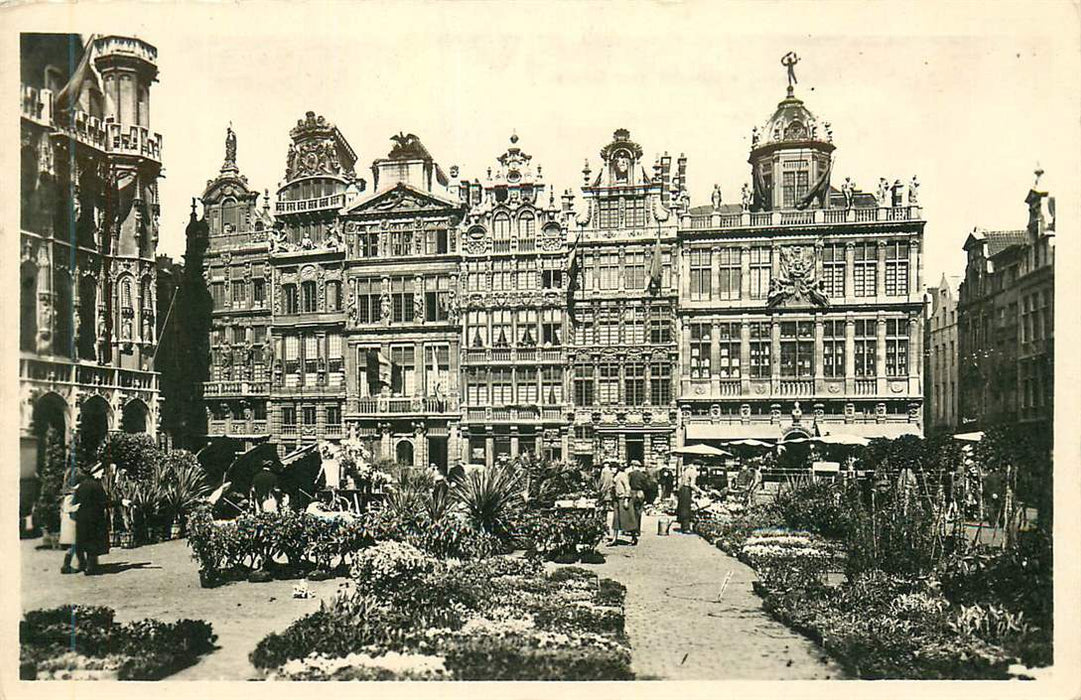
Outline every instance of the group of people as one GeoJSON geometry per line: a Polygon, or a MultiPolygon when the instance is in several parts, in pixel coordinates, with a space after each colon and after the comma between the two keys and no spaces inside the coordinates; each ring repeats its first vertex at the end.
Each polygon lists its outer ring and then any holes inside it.
{"type": "Polygon", "coordinates": [[[627,465],[612,461],[606,462],[601,469],[598,485],[602,505],[612,513],[610,538],[606,544],[613,546],[621,543],[620,535],[626,535],[631,545],[637,545],[641,530],[642,510],[646,504],[653,501],[657,494],[657,480],[643,469],[640,461],[633,460],[627,465]]]}
{"type": "Polygon", "coordinates": [[[102,483],[107,467],[100,461],[91,466],[77,469],[69,481],[67,490],[61,506],[61,524],[60,543],[69,545],[60,573],[66,574],[83,573],[87,575],[96,575],[100,573],[99,557],[109,552],[109,505],[106,491],[102,483]],[[71,567],[72,559],[76,560],[77,568],[71,567]]]}

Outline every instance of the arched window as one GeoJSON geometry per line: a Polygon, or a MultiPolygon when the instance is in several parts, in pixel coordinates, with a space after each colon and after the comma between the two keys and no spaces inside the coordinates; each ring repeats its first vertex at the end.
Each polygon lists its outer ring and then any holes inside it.
{"type": "Polygon", "coordinates": [[[229,224],[231,224],[234,232],[240,231],[239,220],[239,208],[235,199],[231,198],[227,198],[221,203],[222,213],[222,230],[224,231],[229,224]]]}
{"type": "Polygon", "coordinates": [[[126,278],[121,282],[119,296],[121,323],[121,331],[120,336],[122,340],[129,340],[133,337],[132,328],[132,321],[134,313],[132,282],[131,278],[126,278]]]}
{"type": "Polygon", "coordinates": [[[510,217],[504,213],[498,213],[493,220],[493,239],[497,241],[506,240],[510,238],[510,217]]]}
{"type": "Polygon", "coordinates": [[[535,218],[532,212],[525,211],[518,217],[518,235],[519,239],[532,239],[535,235],[535,218]]]}

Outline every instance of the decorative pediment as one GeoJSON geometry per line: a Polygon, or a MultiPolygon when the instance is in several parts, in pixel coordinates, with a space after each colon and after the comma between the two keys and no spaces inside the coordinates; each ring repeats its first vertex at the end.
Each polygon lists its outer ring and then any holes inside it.
{"type": "Polygon", "coordinates": [[[388,190],[374,194],[370,197],[357,203],[346,212],[347,215],[360,214],[408,213],[444,210],[457,207],[459,203],[414,188],[404,183],[400,183],[388,190]]]}
{"type": "Polygon", "coordinates": [[[797,245],[783,248],[781,254],[780,274],[770,279],[770,288],[767,301],[768,307],[798,305],[802,304],[823,307],[829,307],[829,299],[825,293],[823,281],[816,279],[816,248],[797,245]]]}

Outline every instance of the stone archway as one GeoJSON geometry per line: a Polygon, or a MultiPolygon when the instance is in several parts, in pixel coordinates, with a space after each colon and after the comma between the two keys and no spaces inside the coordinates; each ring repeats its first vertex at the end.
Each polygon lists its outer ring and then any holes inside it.
{"type": "Polygon", "coordinates": [[[406,438],[397,443],[396,450],[396,463],[408,466],[414,466],[414,447],[412,442],[406,438]]]}
{"type": "Polygon", "coordinates": [[[128,401],[123,407],[122,411],[120,429],[126,433],[148,433],[148,418],[149,410],[145,402],[136,398],[128,401]]]}
{"type": "Polygon", "coordinates": [[[80,446],[86,455],[94,455],[105,439],[109,432],[112,410],[107,401],[101,396],[97,395],[88,398],[81,404],[79,416],[79,438],[80,446]]]}
{"type": "Polygon", "coordinates": [[[34,502],[38,499],[40,484],[39,476],[45,463],[48,450],[57,443],[66,448],[69,417],[67,402],[60,395],[51,392],[42,395],[33,401],[29,435],[25,436],[20,446],[20,517],[25,517],[31,514],[34,502]]]}

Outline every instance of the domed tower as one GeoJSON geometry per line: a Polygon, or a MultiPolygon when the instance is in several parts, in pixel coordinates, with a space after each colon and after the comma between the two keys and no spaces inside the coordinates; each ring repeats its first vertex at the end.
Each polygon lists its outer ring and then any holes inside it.
{"type": "Polygon", "coordinates": [[[794,93],[796,55],[790,51],[781,61],[788,70],[787,94],[764,125],[753,130],[750,157],[754,187],[754,200],[751,211],[769,211],[783,209],[802,209],[814,206],[825,207],[828,200],[833,149],[832,134],[829,122],[820,121],[794,93]]]}

